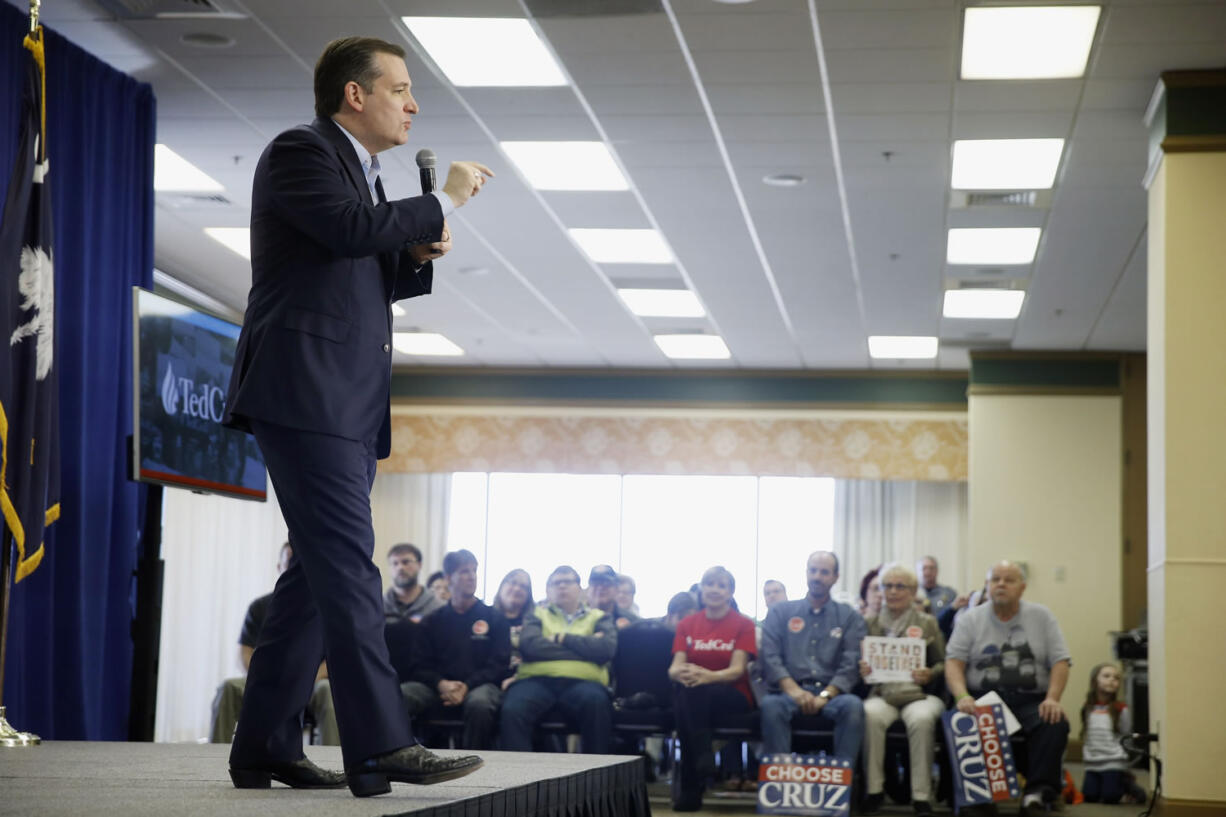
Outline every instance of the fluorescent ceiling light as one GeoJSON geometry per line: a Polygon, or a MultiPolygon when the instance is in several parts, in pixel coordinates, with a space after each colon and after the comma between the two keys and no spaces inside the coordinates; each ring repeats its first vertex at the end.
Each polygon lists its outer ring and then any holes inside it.
{"type": "Polygon", "coordinates": [[[550,51],[527,20],[522,18],[407,17],[401,19],[429,55],[454,85],[463,87],[484,86],[564,86],[568,83],[560,67],[550,51]]]}
{"type": "Polygon", "coordinates": [[[659,264],[672,263],[674,258],[662,235],[654,229],[614,229],[592,228],[570,228],[569,233],[591,260],[597,263],[630,263],[659,264]]]}
{"type": "Polygon", "coordinates": [[[1065,140],[1058,138],[1029,139],[958,140],[954,142],[951,188],[965,190],[1030,190],[1047,189],[1053,186],[1065,140]]]}
{"type": "Polygon", "coordinates": [[[393,303],[391,306],[391,312],[393,316],[398,317],[404,317],[407,313],[405,309],[397,303],[393,303]]]}
{"type": "Polygon", "coordinates": [[[422,356],[461,356],[465,354],[462,349],[444,336],[438,333],[416,332],[394,332],[393,337],[393,346],[399,352],[406,354],[422,356]]]}
{"type": "Polygon", "coordinates": [[[501,146],[533,187],[539,190],[592,191],[619,191],[629,189],[629,185],[605,143],[594,141],[503,141],[501,146]]]}
{"type": "Polygon", "coordinates": [[[695,294],[691,290],[655,289],[619,289],[618,294],[634,314],[644,317],[704,317],[706,312],[695,294]]]}
{"type": "Polygon", "coordinates": [[[1041,232],[1039,227],[1020,228],[953,228],[948,230],[947,263],[957,265],[991,264],[1012,265],[1030,264],[1034,259],[1041,232]]]}
{"type": "Polygon", "coordinates": [[[961,78],[965,80],[1039,79],[1083,77],[1096,28],[1101,6],[1080,6],[972,7],[965,9],[962,51],[961,78]]]}
{"type": "Polygon", "coordinates": [[[659,334],[654,336],[655,343],[667,357],[675,359],[729,359],[732,355],[722,338],[715,335],[693,334],[659,334]]]}
{"type": "Polygon", "coordinates": [[[155,190],[165,192],[220,192],[225,189],[222,185],[163,144],[155,144],[155,190]]]}
{"type": "Polygon", "coordinates": [[[203,229],[205,233],[235,253],[250,261],[250,228],[211,227],[203,229]]]}
{"type": "Polygon", "coordinates": [[[869,336],[868,341],[870,356],[876,359],[930,359],[937,357],[938,345],[938,338],[931,336],[869,336]]]}
{"type": "Polygon", "coordinates": [[[944,297],[943,314],[944,318],[989,319],[1016,319],[1020,313],[1025,295],[1024,290],[986,289],[967,289],[965,290],[947,290],[944,297]]]}

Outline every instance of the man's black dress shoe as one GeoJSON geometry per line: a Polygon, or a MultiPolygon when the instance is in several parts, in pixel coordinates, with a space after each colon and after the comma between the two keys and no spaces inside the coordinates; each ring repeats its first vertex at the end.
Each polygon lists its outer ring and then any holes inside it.
{"type": "Polygon", "coordinates": [[[243,768],[231,766],[230,775],[236,788],[245,789],[270,788],[270,781],[274,779],[293,788],[341,788],[347,783],[345,773],[325,770],[304,757],[293,762],[278,762],[243,768]]]}
{"type": "Polygon", "coordinates": [[[390,792],[390,782],[423,784],[432,784],[464,776],[480,768],[484,762],[477,756],[441,757],[418,745],[413,745],[371,758],[346,770],[349,788],[355,796],[362,797],[377,795],[390,792]]]}

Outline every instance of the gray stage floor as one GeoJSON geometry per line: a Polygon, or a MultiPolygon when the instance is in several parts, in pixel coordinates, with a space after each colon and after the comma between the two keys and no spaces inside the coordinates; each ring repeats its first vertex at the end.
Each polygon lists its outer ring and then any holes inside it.
{"type": "MultiPolygon", "coordinates": [[[[236,790],[227,776],[228,745],[73,742],[48,742],[36,747],[0,750],[0,815],[42,816],[162,817],[166,815],[258,815],[262,817],[300,817],[317,814],[340,817],[411,814],[434,807],[493,794],[526,784],[638,761],[638,757],[484,752],[485,766],[465,778],[429,786],[393,785],[391,794],[359,800],[346,790],[292,790],[274,782],[271,790],[236,790]]],[[[328,768],[341,768],[340,748],[312,746],[306,749],[312,760],[328,768]]]]}

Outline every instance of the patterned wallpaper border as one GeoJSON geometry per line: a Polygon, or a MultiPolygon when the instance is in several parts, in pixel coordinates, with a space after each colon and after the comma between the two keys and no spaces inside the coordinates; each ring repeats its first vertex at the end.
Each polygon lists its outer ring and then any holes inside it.
{"type": "Polygon", "coordinates": [[[634,412],[529,412],[521,411],[393,411],[391,458],[380,464],[380,471],[399,473],[477,471],[546,472],[609,474],[663,474],[825,476],[854,479],[967,481],[968,426],[965,415],[933,417],[795,416],[732,416],[709,412],[638,413],[634,412]]]}

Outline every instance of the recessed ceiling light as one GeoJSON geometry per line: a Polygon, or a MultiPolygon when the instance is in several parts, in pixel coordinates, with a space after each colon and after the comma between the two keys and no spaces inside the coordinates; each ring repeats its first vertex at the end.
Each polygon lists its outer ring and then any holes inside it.
{"type": "Polygon", "coordinates": [[[1060,138],[1028,139],[957,140],[954,144],[951,185],[953,189],[970,190],[1034,190],[1051,188],[1054,182],[1065,142],[1060,138]]]}
{"type": "Polygon", "coordinates": [[[407,313],[405,309],[401,305],[397,303],[393,303],[391,306],[391,312],[393,316],[398,317],[404,317],[407,313]]]}
{"type": "Polygon", "coordinates": [[[1016,319],[1020,313],[1025,295],[1024,290],[986,289],[966,289],[964,290],[947,290],[944,295],[943,314],[944,318],[989,319],[1016,319]]]}
{"type": "Polygon", "coordinates": [[[947,263],[956,265],[987,264],[1020,265],[1031,263],[1034,259],[1042,229],[1035,227],[1021,228],[952,228],[948,230],[947,253],[947,263]]]}
{"type": "Polygon", "coordinates": [[[166,192],[220,192],[225,189],[222,185],[163,144],[155,144],[155,190],[166,192]]]}
{"type": "Polygon", "coordinates": [[[634,263],[657,264],[673,263],[674,258],[662,235],[654,229],[569,228],[569,233],[585,253],[596,263],[634,263]]]}
{"type": "Polygon", "coordinates": [[[396,350],[404,354],[423,356],[463,356],[465,351],[441,334],[425,332],[394,332],[393,337],[393,345],[396,350]]]}
{"type": "Polygon", "coordinates": [[[968,80],[1043,79],[1083,77],[1096,28],[1101,6],[1079,6],[972,7],[965,9],[962,52],[961,79],[968,80]]]}
{"type": "Polygon", "coordinates": [[[805,181],[805,177],[797,174],[780,173],[768,175],[763,177],[763,182],[769,186],[784,187],[796,187],[802,185],[805,181]]]}
{"type": "Polygon", "coordinates": [[[938,338],[931,336],[869,336],[868,341],[870,356],[875,359],[930,359],[937,357],[938,345],[938,338]]]}
{"type": "Polygon", "coordinates": [[[644,317],[703,317],[707,314],[693,291],[683,289],[629,289],[618,289],[618,294],[634,314],[644,317]]]}
{"type": "Polygon", "coordinates": [[[401,19],[429,55],[454,85],[464,87],[491,86],[563,86],[568,84],[563,72],[550,51],[527,20],[520,18],[406,17],[401,19]]]}
{"type": "Polygon", "coordinates": [[[211,227],[203,229],[205,233],[235,253],[250,261],[250,228],[211,227]]]}
{"type": "Polygon", "coordinates": [[[723,339],[717,335],[694,334],[659,334],[654,336],[655,343],[667,357],[675,359],[729,359],[731,354],[723,339]]]}
{"type": "Polygon", "coordinates": [[[594,141],[505,141],[500,144],[533,187],[539,190],[591,191],[617,191],[629,189],[629,185],[605,143],[594,141]]]}

